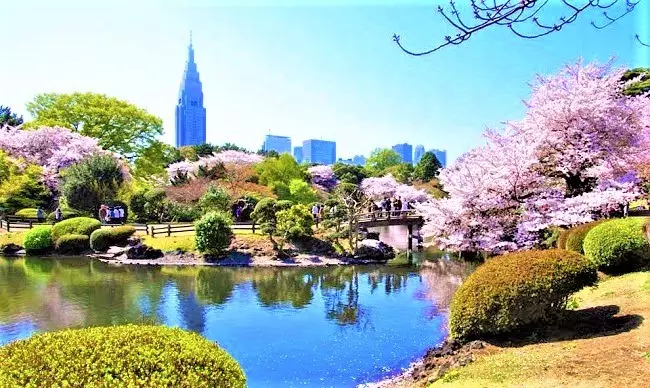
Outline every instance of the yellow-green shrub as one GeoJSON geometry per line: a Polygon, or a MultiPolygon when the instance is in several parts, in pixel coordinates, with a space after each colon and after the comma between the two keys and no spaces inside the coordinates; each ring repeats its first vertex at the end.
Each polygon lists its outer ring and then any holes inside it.
{"type": "Polygon", "coordinates": [[[55,248],[58,252],[63,253],[78,253],[89,249],[89,237],[85,235],[75,234],[68,234],[62,236],[57,240],[55,244],[55,248]]]}
{"type": "Polygon", "coordinates": [[[37,209],[35,208],[25,208],[20,210],[15,213],[15,216],[27,218],[36,218],[37,216],[37,209]]]}
{"type": "Polygon", "coordinates": [[[574,227],[569,230],[568,236],[566,239],[565,249],[583,254],[584,252],[583,247],[583,243],[585,238],[589,231],[606,220],[598,220],[574,227]]]}
{"type": "Polygon", "coordinates": [[[584,240],[583,245],[585,256],[597,266],[605,270],[614,270],[618,271],[622,269],[633,268],[642,263],[647,262],[650,258],[650,245],[644,234],[643,229],[645,219],[641,218],[627,218],[623,219],[614,219],[603,223],[595,227],[588,232],[584,240]]]}
{"type": "Polygon", "coordinates": [[[124,325],[126,326],[99,327],[53,332],[35,335],[29,339],[16,341],[0,348],[0,387],[46,387],[59,386],[82,387],[126,386],[135,387],[245,387],[246,378],[240,366],[230,355],[215,344],[195,333],[162,326],[124,325]]]}
{"type": "Polygon", "coordinates": [[[460,339],[468,339],[508,332],[537,322],[549,320],[555,317],[556,313],[564,308],[569,295],[595,282],[597,278],[596,269],[587,259],[578,253],[557,249],[538,251],[526,251],[501,255],[489,260],[470,275],[453,296],[450,314],[450,329],[452,337],[460,339]]]}
{"type": "Polygon", "coordinates": [[[52,247],[52,226],[36,226],[28,231],[24,236],[23,245],[27,253],[41,253],[46,251],[52,247]]]}
{"type": "Polygon", "coordinates": [[[137,230],[132,226],[125,225],[121,226],[95,230],[90,236],[90,245],[93,250],[98,251],[105,251],[112,245],[116,245],[125,244],[128,238],[134,234],[137,230]]]}
{"type": "Polygon", "coordinates": [[[52,229],[52,237],[54,241],[57,241],[61,236],[69,234],[76,234],[90,236],[92,232],[100,228],[101,228],[101,222],[96,219],[87,217],[75,217],[56,223],[52,229]]]}

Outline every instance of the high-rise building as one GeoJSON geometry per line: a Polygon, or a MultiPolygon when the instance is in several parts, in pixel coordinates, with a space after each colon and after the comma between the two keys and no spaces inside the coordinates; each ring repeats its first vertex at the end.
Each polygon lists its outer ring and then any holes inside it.
{"type": "Polygon", "coordinates": [[[432,152],[436,157],[440,163],[441,163],[442,167],[446,167],[446,150],[432,149],[428,151],[431,152],[432,152]]]}
{"type": "Polygon", "coordinates": [[[303,154],[303,161],[307,163],[329,165],[334,164],[336,160],[336,143],[332,141],[326,141],[322,140],[310,139],[303,142],[302,150],[303,154]]]}
{"type": "Polygon", "coordinates": [[[188,47],[188,56],[180,88],[175,115],[176,119],[175,124],[175,143],[177,147],[202,144],[206,142],[206,110],[203,104],[203,98],[202,85],[194,58],[194,53],[191,36],[190,34],[190,43],[188,47]]]}
{"type": "Polygon", "coordinates": [[[425,153],[425,149],[423,145],[416,145],[414,152],[414,158],[413,163],[416,164],[418,163],[424,154],[425,153]]]}
{"type": "Polygon", "coordinates": [[[291,154],[291,140],[289,137],[283,136],[270,135],[266,135],[265,140],[263,146],[263,151],[276,151],[278,154],[287,153],[291,154]]]}
{"type": "Polygon", "coordinates": [[[302,163],[303,159],[303,148],[300,146],[298,146],[293,148],[293,155],[296,160],[298,163],[302,163]]]}
{"type": "Polygon", "coordinates": [[[405,143],[401,144],[393,145],[392,149],[399,154],[403,163],[407,163],[412,164],[413,162],[413,150],[412,145],[405,143]]]}
{"type": "Polygon", "coordinates": [[[352,164],[360,166],[362,166],[366,164],[366,157],[362,155],[355,155],[352,159],[352,164]]]}

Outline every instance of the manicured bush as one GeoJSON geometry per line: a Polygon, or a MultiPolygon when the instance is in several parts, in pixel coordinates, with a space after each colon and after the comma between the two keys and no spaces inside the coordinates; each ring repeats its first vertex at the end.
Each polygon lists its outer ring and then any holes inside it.
{"type": "MultiPolygon", "coordinates": [[[[81,216],[81,214],[79,211],[72,209],[62,209],[62,220],[65,220],[81,216]]],[[[52,222],[56,220],[56,212],[52,212],[47,215],[47,221],[52,222]]]]}
{"type": "Polygon", "coordinates": [[[640,218],[627,218],[623,219],[615,219],[599,224],[588,232],[584,240],[583,245],[585,256],[597,266],[604,270],[611,270],[618,271],[633,268],[638,265],[648,261],[650,254],[650,246],[644,234],[643,229],[644,219],[640,218]]]}
{"type": "Polygon", "coordinates": [[[599,220],[580,225],[570,229],[565,243],[565,249],[583,254],[584,252],[583,247],[583,243],[586,236],[589,231],[606,220],[599,220]]]}
{"type": "Polygon", "coordinates": [[[195,333],[162,326],[124,325],[120,326],[71,329],[34,335],[30,339],[16,341],[0,348],[0,387],[43,387],[60,386],[81,387],[98,386],[166,387],[246,387],[246,378],[239,364],[226,352],[212,342],[195,333]]]}
{"type": "Polygon", "coordinates": [[[229,246],[232,236],[232,231],[230,227],[232,222],[229,216],[220,212],[209,212],[198,221],[195,224],[196,235],[195,238],[197,250],[204,253],[213,254],[220,254],[229,246]]]}
{"type": "Polygon", "coordinates": [[[312,227],[314,223],[313,217],[309,209],[304,205],[299,204],[291,207],[290,209],[282,210],[276,213],[277,223],[277,233],[285,239],[290,240],[312,235],[313,232],[312,227]]]}
{"type": "Polygon", "coordinates": [[[35,208],[24,208],[26,209],[22,209],[15,213],[15,216],[27,218],[36,218],[37,216],[37,209],[35,208]]]}
{"type": "Polygon", "coordinates": [[[61,236],[57,241],[56,239],[55,248],[59,253],[68,253],[72,254],[82,252],[89,249],[89,238],[87,235],[75,234],[68,234],[61,236]]]}
{"type": "Polygon", "coordinates": [[[25,235],[23,242],[23,246],[27,253],[41,253],[51,248],[53,243],[52,242],[52,226],[36,226],[28,231],[25,235]]]}
{"type": "Polygon", "coordinates": [[[90,236],[92,232],[100,228],[101,228],[101,222],[97,219],[86,217],[75,217],[56,223],[52,228],[52,235],[53,241],[57,241],[61,237],[68,234],[77,234],[90,236]]]}
{"type": "Polygon", "coordinates": [[[557,240],[556,247],[560,249],[566,249],[566,242],[569,235],[571,229],[568,229],[561,231],[559,235],[557,240]]]}
{"type": "Polygon", "coordinates": [[[129,237],[133,235],[136,231],[133,226],[125,225],[111,228],[107,228],[95,230],[90,236],[90,247],[96,251],[106,251],[110,246],[127,244],[126,243],[129,237]]]}
{"type": "Polygon", "coordinates": [[[584,287],[595,283],[597,276],[595,267],[583,256],[574,252],[558,249],[526,251],[506,254],[490,259],[471,274],[456,292],[452,299],[450,315],[450,331],[452,337],[462,340],[508,332],[535,323],[553,319],[559,311],[565,307],[568,296],[584,287]]]}
{"type": "Polygon", "coordinates": [[[543,231],[542,240],[540,246],[541,249],[551,249],[557,247],[560,236],[564,231],[565,229],[560,227],[552,226],[543,231]]]}

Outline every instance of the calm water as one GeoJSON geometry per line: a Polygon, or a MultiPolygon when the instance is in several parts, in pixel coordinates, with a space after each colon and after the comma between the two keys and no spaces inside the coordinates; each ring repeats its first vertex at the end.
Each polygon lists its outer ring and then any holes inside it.
{"type": "Polygon", "coordinates": [[[246,373],[250,387],[301,386],[324,386],[347,387],[393,375],[421,356],[427,348],[442,341],[446,334],[446,311],[452,292],[471,269],[467,265],[443,260],[425,264],[417,268],[397,268],[361,266],[314,269],[150,267],[111,266],[95,261],[72,259],[0,259],[0,344],[28,337],[35,332],[71,327],[119,324],[129,322],[156,322],[193,330],[218,343],[239,361],[246,373]]]}

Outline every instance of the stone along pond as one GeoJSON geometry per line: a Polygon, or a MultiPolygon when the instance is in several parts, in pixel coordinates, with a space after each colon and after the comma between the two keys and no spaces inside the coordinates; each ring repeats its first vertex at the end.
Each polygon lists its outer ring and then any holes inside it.
{"type": "Polygon", "coordinates": [[[324,386],[349,387],[395,375],[424,354],[426,349],[443,341],[446,335],[446,313],[452,293],[472,268],[467,264],[441,259],[412,267],[358,266],[320,268],[249,268],[114,266],[86,259],[0,258],[0,345],[40,332],[70,327],[109,325],[134,322],[157,323],[193,330],[218,343],[239,361],[246,373],[249,387],[290,386],[324,386]]]}

